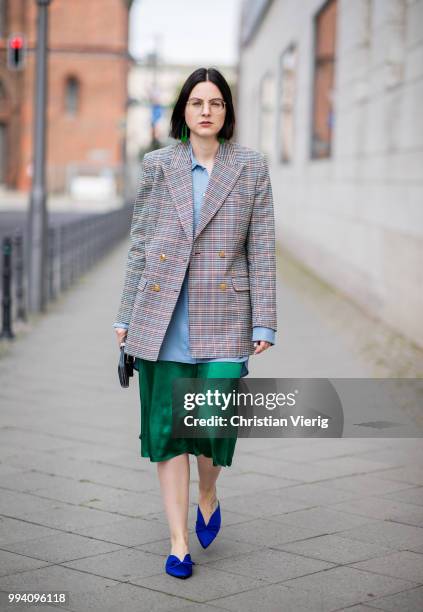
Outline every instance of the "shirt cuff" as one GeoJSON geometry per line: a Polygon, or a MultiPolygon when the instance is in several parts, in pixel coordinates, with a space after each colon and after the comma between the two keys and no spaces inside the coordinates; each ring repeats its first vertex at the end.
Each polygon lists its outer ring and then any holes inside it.
{"type": "Polygon", "coordinates": [[[254,326],[253,329],[252,341],[258,341],[263,340],[275,344],[275,331],[271,328],[259,326],[254,326]]]}
{"type": "Polygon", "coordinates": [[[114,329],[115,328],[122,328],[127,329],[129,328],[129,324],[117,322],[113,324],[114,329]]]}

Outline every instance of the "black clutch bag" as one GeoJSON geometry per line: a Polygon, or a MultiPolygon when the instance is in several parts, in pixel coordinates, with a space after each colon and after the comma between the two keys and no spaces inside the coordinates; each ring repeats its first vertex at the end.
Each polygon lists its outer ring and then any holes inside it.
{"type": "Polygon", "coordinates": [[[124,352],[125,342],[120,343],[120,354],[118,366],[118,370],[120,385],[126,389],[129,385],[129,377],[133,376],[134,364],[134,357],[130,356],[124,352]]]}

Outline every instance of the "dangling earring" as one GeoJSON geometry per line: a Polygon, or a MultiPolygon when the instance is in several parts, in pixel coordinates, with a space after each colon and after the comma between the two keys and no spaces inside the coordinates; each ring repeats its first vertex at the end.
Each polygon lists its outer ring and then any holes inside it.
{"type": "Polygon", "coordinates": [[[187,126],[185,122],[184,123],[181,130],[181,142],[186,143],[188,139],[188,137],[187,126]]]}
{"type": "Polygon", "coordinates": [[[223,137],[219,137],[218,140],[221,144],[223,144],[225,140],[225,138],[223,137]]]}

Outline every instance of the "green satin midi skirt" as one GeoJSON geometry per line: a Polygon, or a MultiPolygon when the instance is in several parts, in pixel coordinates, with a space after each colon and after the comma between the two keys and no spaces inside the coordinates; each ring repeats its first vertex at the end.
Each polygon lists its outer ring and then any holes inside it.
{"type": "Polygon", "coordinates": [[[231,465],[237,439],[235,430],[234,436],[226,437],[214,437],[209,435],[204,438],[172,438],[172,382],[175,377],[198,378],[228,378],[239,379],[242,368],[242,362],[207,362],[192,364],[173,361],[151,361],[136,357],[135,367],[138,371],[139,383],[141,426],[140,438],[140,453],[142,457],[148,457],[153,462],[163,461],[184,453],[189,453],[196,456],[203,455],[213,459],[213,465],[227,466],[231,465]]]}

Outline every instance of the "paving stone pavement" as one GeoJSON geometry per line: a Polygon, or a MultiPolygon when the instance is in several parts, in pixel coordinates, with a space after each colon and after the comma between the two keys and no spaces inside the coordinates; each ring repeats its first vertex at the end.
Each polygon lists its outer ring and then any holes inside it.
{"type": "MultiPolygon", "coordinates": [[[[138,380],[131,380],[130,389],[120,389],[116,372],[118,348],[111,325],[118,305],[128,244],[122,243],[43,314],[17,329],[17,341],[1,345],[0,374],[0,610],[52,610],[52,606],[7,605],[7,592],[66,591],[70,600],[59,608],[74,611],[173,611],[198,612],[235,611],[286,612],[351,610],[419,611],[423,609],[423,448],[420,438],[238,439],[232,468],[223,468],[217,484],[222,510],[222,531],[208,550],[201,549],[194,532],[198,481],[195,458],[191,455],[190,550],[195,563],[193,576],[184,582],[164,574],[164,563],[169,551],[169,537],[155,465],[139,455],[139,419],[138,380]]],[[[250,377],[422,377],[422,352],[373,319],[279,252],[278,271],[279,328],[276,346],[250,360],[250,377]]]]}

